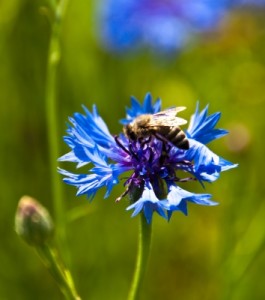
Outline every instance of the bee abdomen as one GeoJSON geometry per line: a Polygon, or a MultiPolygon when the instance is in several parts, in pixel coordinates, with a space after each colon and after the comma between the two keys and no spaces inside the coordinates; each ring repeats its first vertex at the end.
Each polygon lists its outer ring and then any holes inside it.
{"type": "Polygon", "coordinates": [[[189,143],[188,139],[187,139],[185,134],[181,129],[180,127],[173,127],[175,128],[171,128],[171,129],[166,136],[169,141],[176,146],[181,149],[188,150],[189,148],[189,143]]]}
{"type": "Polygon", "coordinates": [[[177,146],[179,148],[184,150],[188,150],[189,148],[189,142],[187,138],[186,137],[181,141],[177,143],[177,144],[173,142],[173,144],[177,146]]]}

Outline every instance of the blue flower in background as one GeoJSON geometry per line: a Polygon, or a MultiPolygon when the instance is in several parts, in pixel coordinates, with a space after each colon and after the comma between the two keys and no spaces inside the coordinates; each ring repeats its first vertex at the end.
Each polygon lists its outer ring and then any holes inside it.
{"type": "Polygon", "coordinates": [[[159,52],[171,52],[180,49],[188,43],[193,35],[207,31],[212,31],[218,24],[226,12],[228,1],[224,0],[215,1],[205,0],[192,1],[192,0],[132,0],[101,0],[98,8],[100,21],[99,25],[101,38],[103,43],[107,49],[119,52],[126,50],[134,50],[143,47],[149,47],[159,52]]]}
{"type": "Polygon", "coordinates": [[[232,0],[231,3],[232,4],[234,4],[236,6],[250,6],[257,7],[264,6],[265,4],[265,0],[232,0]]]}
{"type": "MultiPolygon", "coordinates": [[[[89,168],[88,172],[76,174],[60,169],[60,173],[65,176],[64,181],[69,184],[77,187],[77,195],[87,195],[91,201],[101,187],[106,187],[105,198],[109,196],[114,186],[120,182],[121,174],[124,178],[124,173],[129,174],[124,184],[125,190],[118,200],[128,194],[131,202],[127,210],[134,209],[132,217],[143,211],[148,223],[152,220],[153,211],[157,213],[168,221],[174,211],[181,211],[187,215],[187,203],[191,202],[202,205],[214,205],[218,203],[211,201],[211,194],[198,194],[187,191],[181,188],[177,183],[197,180],[202,184],[206,182],[212,182],[219,178],[221,172],[238,166],[227,161],[211,151],[206,144],[228,133],[224,130],[215,128],[220,116],[220,112],[208,116],[208,106],[200,112],[198,104],[196,110],[192,117],[186,133],[189,143],[189,150],[184,150],[172,145],[169,141],[160,139],[155,136],[132,140],[122,133],[116,136],[111,135],[105,123],[98,113],[94,105],[92,113],[84,107],[85,114],[75,113],[67,130],[68,135],[63,139],[72,150],[58,160],[76,163],[78,168],[86,166],[89,168]],[[184,176],[178,173],[189,175],[184,176]]],[[[127,109],[127,118],[120,121],[125,125],[141,114],[153,114],[160,111],[161,103],[159,98],[153,105],[151,95],[147,94],[142,105],[133,96],[131,100],[132,107],[127,109]]]]}

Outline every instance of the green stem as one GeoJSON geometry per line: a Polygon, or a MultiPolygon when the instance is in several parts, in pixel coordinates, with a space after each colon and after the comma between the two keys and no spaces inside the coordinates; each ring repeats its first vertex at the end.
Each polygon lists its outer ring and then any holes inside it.
{"type": "Polygon", "coordinates": [[[45,243],[43,246],[36,247],[37,251],[41,258],[43,262],[53,277],[67,300],[81,300],[77,293],[70,273],[63,265],[60,261],[57,255],[55,250],[45,243]]]}
{"type": "Polygon", "coordinates": [[[138,251],[136,264],[134,276],[129,294],[128,299],[129,300],[138,300],[140,296],[140,293],[144,277],[148,262],[148,259],[150,251],[151,242],[152,224],[148,224],[143,213],[141,213],[140,224],[139,229],[139,238],[138,251]]]}
{"type": "Polygon", "coordinates": [[[59,141],[58,143],[59,132],[57,124],[57,117],[58,117],[56,104],[57,92],[57,73],[61,55],[60,42],[60,37],[61,25],[67,2],[67,0],[61,0],[56,7],[54,21],[52,25],[52,29],[48,56],[46,90],[46,116],[48,129],[49,157],[50,170],[51,174],[52,194],[54,206],[54,211],[59,245],[62,251],[67,249],[66,244],[66,233],[65,226],[66,222],[65,217],[65,209],[63,199],[63,193],[61,181],[57,169],[57,160],[60,154],[59,151],[59,141]]]}

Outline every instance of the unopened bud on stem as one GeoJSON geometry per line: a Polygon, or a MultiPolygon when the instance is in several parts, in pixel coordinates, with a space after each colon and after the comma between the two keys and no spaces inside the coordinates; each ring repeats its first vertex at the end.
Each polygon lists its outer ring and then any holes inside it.
{"type": "Polygon", "coordinates": [[[23,238],[28,244],[35,246],[40,246],[46,243],[53,233],[53,223],[49,213],[46,208],[45,208],[38,202],[34,199],[28,196],[23,196],[19,201],[15,218],[15,230],[19,236],[23,238]]]}

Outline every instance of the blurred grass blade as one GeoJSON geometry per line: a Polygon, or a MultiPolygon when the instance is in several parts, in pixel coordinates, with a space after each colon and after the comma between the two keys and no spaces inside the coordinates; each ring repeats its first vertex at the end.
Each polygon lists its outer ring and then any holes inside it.
{"type": "Polygon", "coordinates": [[[95,208],[91,208],[90,206],[86,205],[81,205],[79,206],[74,208],[68,211],[67,212],[67,216],[66,218],[68,223],[70,223],[87,216],[95,211],[95,208]]]}

